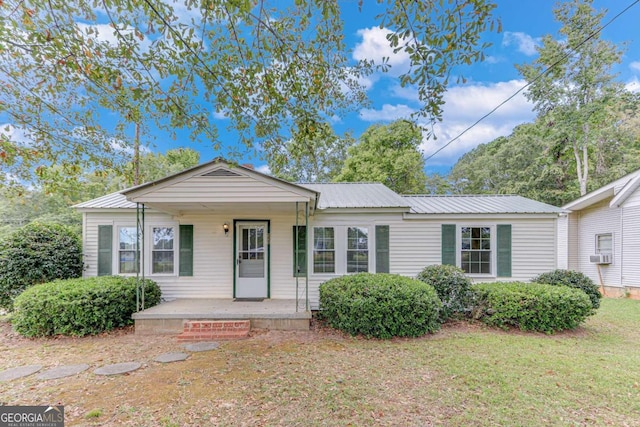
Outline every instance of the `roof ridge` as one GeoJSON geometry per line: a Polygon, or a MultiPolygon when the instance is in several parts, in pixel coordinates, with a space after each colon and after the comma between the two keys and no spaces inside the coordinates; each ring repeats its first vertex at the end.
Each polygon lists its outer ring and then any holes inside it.
{"type": "Polygon", "coordinates": [[[434,198],[438,197],[445,198],[453,198],[460,197],[458,198],[473,197],[483,197],[487,198],[492,197],[523,197],[516,194],[446,194],[442,195],[428,194],[404,194],[400,197],[415,197],[434,198]]]}

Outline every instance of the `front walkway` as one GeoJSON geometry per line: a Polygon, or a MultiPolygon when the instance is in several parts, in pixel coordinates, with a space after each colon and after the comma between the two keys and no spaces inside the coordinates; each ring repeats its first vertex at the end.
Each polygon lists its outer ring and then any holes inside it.
{"type": "Polygon", "coordinates": [[[182,332],[184,323],[190,320],[251,320],[251,328],[282,330],[308,330],[311,317],[311,313],[307,311],[296,311],[296,301],[285,299],[266,299],[262,301],[235,301],[231,299],[176,299],[133,314],[136,334],[177,334],[182,332]]]}

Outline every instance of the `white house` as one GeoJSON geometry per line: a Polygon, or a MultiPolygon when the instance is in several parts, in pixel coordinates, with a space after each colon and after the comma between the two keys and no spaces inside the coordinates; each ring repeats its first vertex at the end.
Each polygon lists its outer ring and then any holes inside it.
{"type": "Polygon", "coordinates": [[[517,196],[401,196],[379,183],[294,184],[217,159],[169,177],[75,205],[83,214],[83,238],[87,276],[119,274],[126,275],[136,273],[136,250],[140,253],[141,269],[145,276],[158,282],[165,300],[188,298],[258,298],[295,300],[305,308],[317,309],[319,305],[319,284],[336,276],[360,272],[387,272],[414,276],[427,265],[444,263],[460,266],[476,281],[524,280],[559,267],[558,218],[565,213],[562,209],[517,196]],[[140,245],[136,247],[137,235],[141,237],[140,245]]]}
{"type": "Polygon", "coordinates": [[[585,195],[563,207],[572,212],[561,220],[559,226],[561,230],[566,230],[566,237],[560,237],[561,246],[559,250],[569,269],[580,271],[602,286],[607,295],[616,296],[629,294],[640,298],[640,169],[585,195]]]}

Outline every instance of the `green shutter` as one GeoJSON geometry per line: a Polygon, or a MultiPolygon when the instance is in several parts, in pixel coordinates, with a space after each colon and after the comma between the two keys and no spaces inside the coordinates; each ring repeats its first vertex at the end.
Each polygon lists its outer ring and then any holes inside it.
{"type": "Polygon", "coordinates": [[[179,256],[179,276],[193,276],[193,225],[180,225],[179,248],[180,251],[179,256]]]}
{"type": "Polygon", "coordinates": [[[456,224],[442,224],[441,249],[441,263],[444,265],[456,265],[456,224]]]}
{"type": "Polygon", "coordinates": [[[511,249],[512,244],[511,229],[511,224],[502,224],[497,226],[497,277],[511,277],[512,262],[511,249]]]}
{"type": "Polygon", "coordinates": [[[296,226],[293,226],[293,273],[294,277],[305,277],[307,269],[307,257],[306,244],[307,246],[306,237],[307,233],[306,230],[306,226],[298,226],[298,232],[296,232],[296,226]],[[297,266],[296,263],[296,238],[297,240],[297,266]]]}
{"type": "Polygon", "coordinates": [[[389,235],[389,225],[380,225],[375,227],[376,249],[376,273],[389,273],[390,269],[389,235]]]}
{"type": "Polygon", "coordinates": [[[113,225],[98,225],[98,259],[97,272],[98,276],[107,276],[112,275],[112,251],[113,229],[113,225]]]}

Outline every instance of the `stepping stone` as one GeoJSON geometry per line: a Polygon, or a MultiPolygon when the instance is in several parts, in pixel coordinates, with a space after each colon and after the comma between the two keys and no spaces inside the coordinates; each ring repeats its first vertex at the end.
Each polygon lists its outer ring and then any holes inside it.
{"type": "Polygon", "coordinates": [[[90,365],[86,364],[78,364],[76,365],[64,365],[55,367],[43,372],[38,374],[37,378],[41,380],[48,380],[62,378],[78,374],[88,369],[90,365]]]}
{"type": "Polygon", "coordinates": [[[0,381],[8,381],[28,376],[33,374],[37,372],[42,369],[42,365],[29,365],[27,366],[22,366],[9,369],[0,372],[0,381]]]}
{"type": "Polygon", "coordinates": [[[141,367],[141,363],[137,362],[127,362],[125,363],[121,363],[109,365],[104,366],[95,370],[93,374],[100,375],[117,375],[127,373],[138,369],[141,367]]]}
{"type": "Polygon", "coordinates": [[[200,352],[214,350],[219,348],[219,343],[215,342],[201,342],[197,343],[188,344],[184,345],[184,347],[187,351],[196,352],[200,352]]]}
{"type": "Polygon", "coordinates": [[[154,359],[154,361],[162,363],[167,363],[186,360],[189,356],[189,354],[181,352],[174,352],[172,353],[165,353],[158,356],[154,359]]]}

